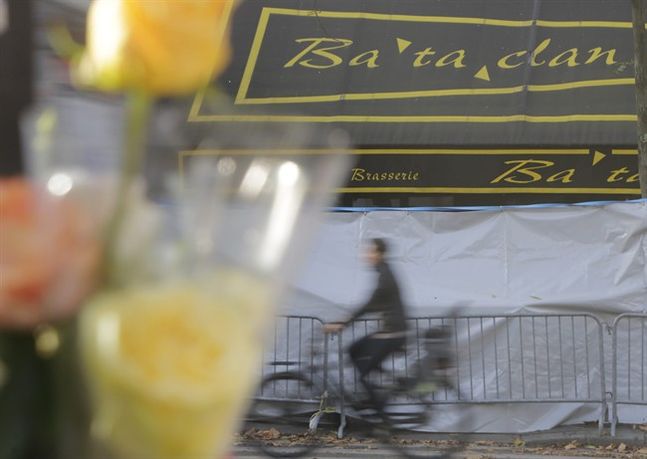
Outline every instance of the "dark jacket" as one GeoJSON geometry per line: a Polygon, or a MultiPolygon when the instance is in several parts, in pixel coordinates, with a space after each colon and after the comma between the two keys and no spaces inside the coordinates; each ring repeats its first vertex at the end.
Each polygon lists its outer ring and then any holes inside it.
{"type": "Polygon", "coordinates": [[[383,322],[382,332],[398,332],[406,330],[406,319],[405,308],[401,298],[399,287],[395,277],[390,267],[385,261],[381,261],[375,268],[378,273],[378,278],[377,285],[369,300],[357,311],[353,315],[348,322],[349,323],[361,316],[370,313],[380,313],[383,322]]]}

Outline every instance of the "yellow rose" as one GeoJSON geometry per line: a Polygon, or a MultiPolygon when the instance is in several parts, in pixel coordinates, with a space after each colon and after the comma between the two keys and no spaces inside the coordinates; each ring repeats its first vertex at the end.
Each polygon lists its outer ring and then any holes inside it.
{"type": "Polygon", "coordinates": [[[109,91],[138,90],[157,95],[174,95],[192,92],[208,84],[211,79],[223,70],[229,59],[228,24],[235,0],[94,0],[88,13],[87,32],[87,47],[76,69],[76,79],[82,84],[109,91]]]}
{"type": "Polygon", "coordinates": [[[219,270],[212,276],[199,280],[170,280],[162,285],[137,285],[128,289],[106,292],[98,296],[83,310],[80,322],[83,360],[94,408],[92,431],[96,437],[125,459],[210,459],[221,457],[228,449],[256,383],[261,365],[263,335],[260,331],[271,315],[269,285],[247,274],[232,270],[219,270]]]}

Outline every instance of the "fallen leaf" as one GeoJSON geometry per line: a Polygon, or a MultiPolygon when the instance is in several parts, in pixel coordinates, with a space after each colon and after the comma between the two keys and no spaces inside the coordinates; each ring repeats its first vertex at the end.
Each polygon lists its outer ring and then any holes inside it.
{"type": "Polygon", "coordinates": [[[264,430],[260,430],[255,433],[256,437],[265,440],[272,440],[280,438],[280,433],[277,429],[273,428],[269,428],[271,429],[264,430]]]}
{"type": "Polygon", "coordinates": [[[623,452],[627,449],[627,445],[623,443],[621,443],[618,447],[618,452],[623,452]]]}
{"type": "Polygon", "coordinates": [[[488,440],[479,440],[481,441],[476,441],[475,444],[481,446],[495,446],[496,444],[496,442],[488,440]]]}
{"type": "Polygon", "coordinates": [[[525,441],[518,437],[514,439],[513,444],[513,445],[517,447],[521,447],[525,446],[525,441]]]}
{"type": "Polygon", "coordinates": [[[571,442],[564,447],[565,450],[570,450],[578,448],[579,445],[578,442],[574,440],[574,441],[571,442]]]}

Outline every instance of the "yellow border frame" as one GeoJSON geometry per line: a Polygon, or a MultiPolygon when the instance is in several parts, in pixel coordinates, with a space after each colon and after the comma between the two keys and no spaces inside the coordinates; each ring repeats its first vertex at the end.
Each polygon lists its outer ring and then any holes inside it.
{"type": "MultiPolygon", "coordinates": [[[[640,189],[612,188],[520,187],[344,187],[336,189],[336,193],[408,193],[412,194],[431,193],[485,194],[586,194],[617,195],[640,195],[640,189]]],[[[506,149],[502,150],[490,149],[353,149],[348,152],[354,155],[447,155],[451,156],[459,155],[590,155],[590,149],[506,149]]],[[[178,155],[178,172],[182,183],[184,179],[185,168],[184,164],[186,159],[193,156],[213,156],[224,154],[234,156],[268,154],[274,154],[280,156],[291,155],[312,155],[337,153],[339,150],[327,149],[305,149],[258,150],[248,149],[209,149],[187,150],[180,151],[178,155]]],[[[637,155],[637,151],[629,149],[612,149],[612,155],[637,155]]]]}
{"type": "MultiPolygon", "coordinates": [[[[593,80],[586,80],[563,83],[492,88],[478,88],[369,93],[356,93],[310,96],[297,96],[254,98],[248,98],[247,94],[262,45],[269,20],[272,14],[306,17],[316,16],[330,18],[357,19],[434,23],[446,23],[467,24],[522,28],[531,26],[534,22],[530,20],[519,21],[479,18],[405,15],[358,12],[317,11],[264,7],[261,13],[252,45],[235,100],[236,105],[315,103],[349,100],[387,100],[426,97],[475,95],[501,95],[519,93],[525,90],[532,92],[560,91],[581,88],[626,85],[634,85],[634,78],[624,78],[593,80]]],[[[374,122],[379,123],[398,122],[421,123],[433,122],[452,123],[456,122],[479,123],[504,123],[508,122],[555,123],[585,121],[636,122],[636,114],[583,114],[536,116],[524,114],[493,116],[395,115],[221,115],[201,115],[200,110],[204,100],[204,90],[196,95],[189,113],[188,121],[193,122],[218,121],[278,122],[374,122]]],[[[553,28],[614,28],[627,29],[632,27],[631,23],[615,21],[552,21],[538,20],[535,24],[540,27],[553,28]]]]}

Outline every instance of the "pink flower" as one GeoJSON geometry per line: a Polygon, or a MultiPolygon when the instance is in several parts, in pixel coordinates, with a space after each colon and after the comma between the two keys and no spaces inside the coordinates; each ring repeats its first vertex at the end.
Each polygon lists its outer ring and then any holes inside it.
{"type": "Polygon", "coordinates": [[[23,179],[0,179],[0,328],[29,329],[40,324],[72,315],[95,286],[101,247],[97,232],[98,226],[88,214],[68,196],[58,197],[52,195],[23,179]]]}

